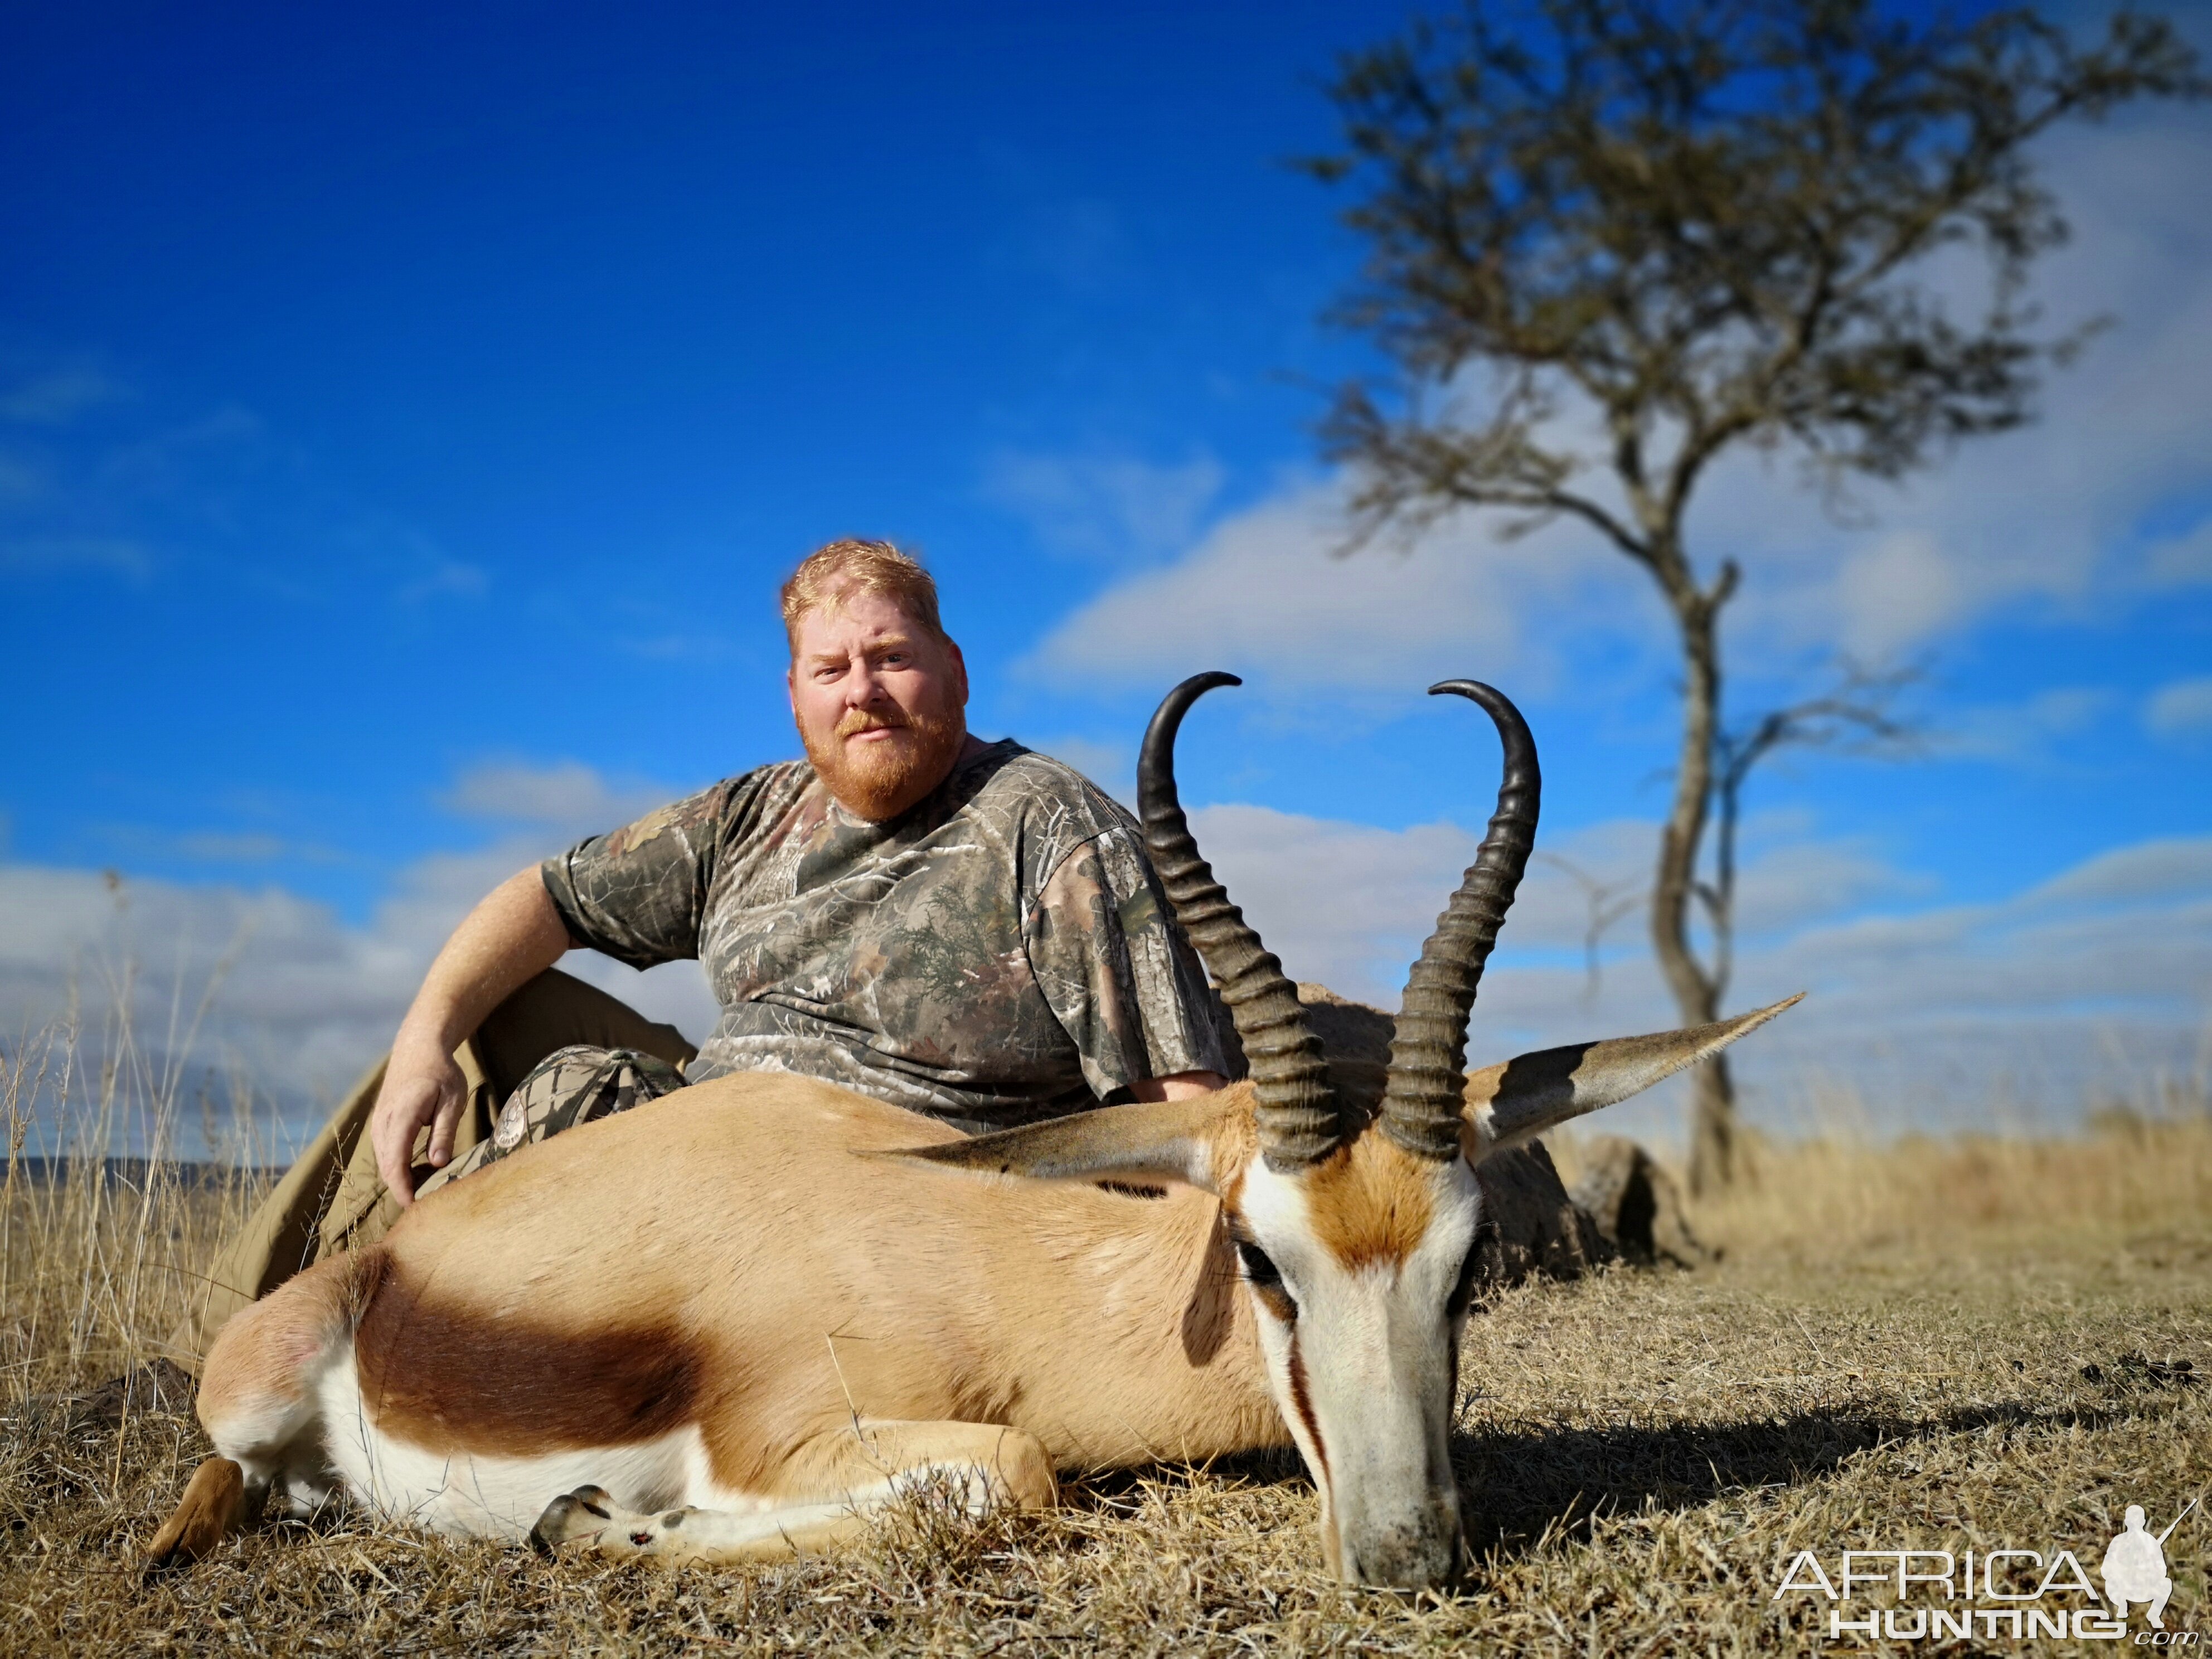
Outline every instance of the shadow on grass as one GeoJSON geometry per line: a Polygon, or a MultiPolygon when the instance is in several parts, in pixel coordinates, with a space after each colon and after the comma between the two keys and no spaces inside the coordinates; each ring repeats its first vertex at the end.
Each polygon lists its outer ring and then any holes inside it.
{"type": "Polygon", "coordinates": [[[1801,1485],[1829,1475],[1855,1456],[1885,1447],[2001,1427],[2033,1431],[2108,1428],[2142,1415],[2141,1409],[2005,1405],[1966,1408],[1922,1418],[1830,1408],[1753,1420],[1643,1427],[1534,1428],[1523,1431],[1453,1435],[1453,1461],[1461,1481],[1468,1533],[1477,1553],[1513,1558],[1526,1554],[1550,1534],[1585,1536],[1597,1516],[1654,1509],[1690,1510],[1730,1493],[1801,1485]]]}

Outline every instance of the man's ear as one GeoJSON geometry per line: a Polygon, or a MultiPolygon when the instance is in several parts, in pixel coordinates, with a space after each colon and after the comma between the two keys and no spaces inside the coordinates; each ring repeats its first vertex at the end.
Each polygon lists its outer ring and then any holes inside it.
{"type": "Polygon", "coordinates": [[[1241,1109],[1238,1096],[1224,1091],[1174,1100],[1107,1107],[970,1139],[867,1155],[932,1164],[981,1173],[1051,1180],[1175,1181],[1218,1193],[1241,1109]]]}
{"type": "Polygon", "coordinates": [[[1727,1021],[1657,1034],[1573,1045],[1527,1054],[1468,1076],[1461,1136],[1463,1152],[1471,1164],[1534,1138],[1564,1121],[1618,1103],[1710,1056],[1803,999],[1803,994],[1727,1021]]]}
{"type": "Polygon", "coordinates": [[[944,638],[956,677],[957,704],[963,712],[968,703],[969,693],[969,678],[963,653],[957,644],[947,635],[944,638]]]}

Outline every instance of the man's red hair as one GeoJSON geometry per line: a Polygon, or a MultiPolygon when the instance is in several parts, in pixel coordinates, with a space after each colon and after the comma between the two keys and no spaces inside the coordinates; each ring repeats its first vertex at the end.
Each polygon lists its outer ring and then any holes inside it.
{"type": "Polygon", "coordinates": [[[933,578],[918,561],[888,541],[843,538],[823,545],[802,562],[781,588],[781,608],[791,649],[795,658],[801,620],[816,609],[836,607],[857,594],[878,597],[895,601],[911,621],[940,641],[950,643],[940,622],[937,588],[933,578]]]}

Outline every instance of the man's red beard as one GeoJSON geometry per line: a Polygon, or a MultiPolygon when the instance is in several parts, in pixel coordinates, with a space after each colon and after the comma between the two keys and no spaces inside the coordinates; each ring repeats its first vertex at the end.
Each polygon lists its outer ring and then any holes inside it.
{"type": "Polygon", "coordinates": [[[847,709],[826,741],[800,721],[799,732],[808,757],[832,796],[857,816],[872,823],[892,818],[922,799],[948,775],[966,737],[960,709],[917,710],[911,717],[894,708],[882,711],[847,709]],[[846,742],[854,733],[873,729],[890,729],[898,735],[856,745],[846,742]]]}

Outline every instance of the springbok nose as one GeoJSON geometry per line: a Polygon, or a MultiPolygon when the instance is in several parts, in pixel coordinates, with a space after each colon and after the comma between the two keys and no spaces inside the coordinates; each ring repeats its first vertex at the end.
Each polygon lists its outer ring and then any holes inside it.
{"type": "Polygon", "coordinates": [[[1440,1588],[1455,1581],[1459,1575],[1462,1556],[1460,1530],[1455,1516],[1432,1511],[1425,1516],[1387,1526],[1362,1541],[1356,1552],[1349,1551],[1354,1570],[1347,1576],[1364,1584],[1412,1590],[1440,1588]]]}

